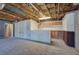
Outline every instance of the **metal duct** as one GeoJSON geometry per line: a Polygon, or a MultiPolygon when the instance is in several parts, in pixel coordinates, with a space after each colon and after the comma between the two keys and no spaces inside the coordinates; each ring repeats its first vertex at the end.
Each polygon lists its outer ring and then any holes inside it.
{"type": "Polygon", "coordinates": [[[2,10],[4,8],[5,4],[4,3],[0,3],[0,10],[2,10]]]}

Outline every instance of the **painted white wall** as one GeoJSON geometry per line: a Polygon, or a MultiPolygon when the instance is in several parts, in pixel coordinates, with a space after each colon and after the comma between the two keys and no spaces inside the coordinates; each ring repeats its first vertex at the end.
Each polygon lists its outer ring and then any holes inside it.
{"type": "Polygon", "coordinates": [[[43,42],[48,43],[50,43],[50,31],[46,31],[38,30],[38,23],[36,21],[32,20],[24,20],[26,21],[22,21],[15,23],[15,37],[17,37],[31,40],[43,42]]]}
{"type": "Polygon", "coordinates": [[[14,32],[15,36],[15,37],[19,37],[19,22],[15,23],[15,34],[14,32]]]}
{"type": "Polygon", "coordinates": [[[39,30],[38,27],[38,23],[36,21],[32,20],[30,20],[31,26],[31,40],[40,41],[41,42],[50,43],[51,39],[50,41],[50,31],[43,30],[39,30]]]}
{"type": "Polygon", "coordinates": [[[64,30],[67,31],[74,31],[74,12],[70,12],[66,14],[63,19],[64,30]]]}
{"type": "Polygon", "coordinates": [[[34,21],[35,20],[30,20],[31,28],[31,30],[38,30],[38,22],[34,21]]]}
{"type": "Polygon", "coordinates": [[[15,37],[23,38],[30,39],[30,32],[31,34],[30,25],[30,21],[28,20],[26,21],[22,21],[15,23],[15,37]]]}
{"type": "Polygon", "coordinates": [[[22,21],[22,25],[23,29],[22,27],[23,31],[23,36],[22,37],[29,39],[30,39],[30,32],[31,34],[30,30],[31,32],[30,27],[30,21],[28,20],[26,21],[22,21]]]}
{"type": "Polygon", "coordinates": [[[50,31],[43,30],[39,30],[38,27],[38,23],[36,21],[32,20],[30,20],[31,26],[31,40],[40,41],[41,42],[50,43],[51,40],[49,39],[51,38],[50,35],[50,31]]]}
{"type": "Polygon", "coordinates": [[[35,30],[31,31],[31,40],[40,41],[41,42],[50,43],[51,42],[51,38],[50,31],[42,30],[35,30]]]}

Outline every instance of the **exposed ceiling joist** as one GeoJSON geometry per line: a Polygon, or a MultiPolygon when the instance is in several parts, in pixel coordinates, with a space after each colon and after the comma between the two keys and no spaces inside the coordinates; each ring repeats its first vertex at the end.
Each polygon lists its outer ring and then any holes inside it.
{"type": "Polygon", "coordinates": [[[39,16],[40,14],[39,18],[44,16],[42,12],[38,9],[39,7],[38,8],[35,6],[36,4],[31,3],[31,5],[37,12],[38,10],[39,16]]]}
{"type": "Polygon", "coordinates": [[[9,4],[14,6],[15,6],[15,7],[20,9],[24,11],[26,13],[26,17],[27,15],[28,17],[33,19],[37,21],[38,21],[38,18],[31,12],[30,11],[25,4],[9,4]]]}
{"type": "Polygon", "coordinates": [[[48,16],[51,17],[51,16],[48,9],[46,5],[44,4],[45,7],[47,11],[48,16]]]}
{"type": "Polygon", "coordinates": [[[27,19],[29,18],[27,16],[23,16],[19,14],[13,12],[6,9],[4,10],[3,11],[13,15],[20,18],[20,20],[27,19]]]}
{"type": "Polygon", "coordinates": [[[13,21],[17,19],[20,19],[20,17],[18,17],[9,13],[2,11],[0,11],[0,16],[4,18],[3,19],[5,18],[9,20],[9,21],[13,21]]]}
{"type": "Polygon", "coordinates": [[[38,15],[33,12],[35,11],[31,11],[33,10],[26,4],[21,4],[29,13],[31,15],[37,18],[40,17],[38,15]]]}
{"type": "Polygon", "coordinates": [[[9,3],[11,4],[7,4],[4,6],[5,7],[1,9],[0,14],[0,18],[7,19],[9,19],[11,21],[18,19],[19,20],[30,19],[34,19],[34,20],[39,22],[41,17],[42,20],[51,20],[49,19],[54,20],[61,20],[59,19],[63,20],[62,19],[67,12],[69,12],[74,11],[79,9],[79,4],[67,3],[9,3]]]}

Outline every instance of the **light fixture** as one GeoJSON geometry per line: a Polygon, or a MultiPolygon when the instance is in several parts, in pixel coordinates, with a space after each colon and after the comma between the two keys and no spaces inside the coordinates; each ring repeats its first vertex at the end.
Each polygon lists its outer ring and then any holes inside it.
{"type": "Polygon", "coordinates": [[[44,19],[50,19],[52,17],[41,17],[43,18],[39,18],[39,20],[44,20],[42,19],[46,20],[44,19]]]}

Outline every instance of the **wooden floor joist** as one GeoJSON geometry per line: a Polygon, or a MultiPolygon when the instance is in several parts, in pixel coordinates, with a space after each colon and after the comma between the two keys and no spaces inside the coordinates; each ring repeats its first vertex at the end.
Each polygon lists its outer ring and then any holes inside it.
{"type": "MultiPolygon", "coordinates": [[[[51,20],[51,21],[56,20],[60,21],[59,20],[61,19],[62,21],[62,19],[67,12],[69,12],[74,11],[79,9],[79,4],[74,5],[73,3],[9,3],[5,5],[3,9],[4,10],[0,10],[2,11],[0,14],[1,18],[3,14],[8,15],[4,17],[6,18],[3,17],[3,19],[7,18],[8,19],[12,19],[16,20],[17,19],[21,20],[28,19],[32,19],[36,21],[40,22],[40,19],[39,18],[47,17],[51,17],[51,20]],[[17,13],[16,9],[17,9],[21,10],[18,12],[23,11],[21,13],[17,13]],[[14,10],[14,11],[11,9],[12,7],[14,10]],[[25,14],[20,14],[23,12],[25,14]]],[[[49,20],[50,20],[50,19],[46,19],[49,20]]]]}

